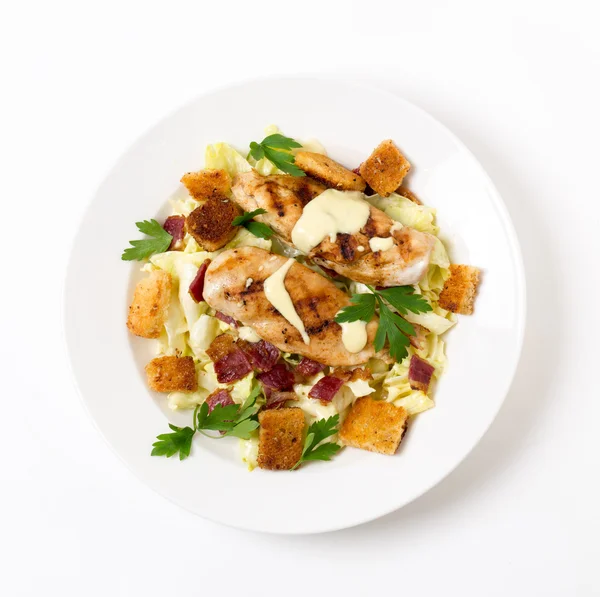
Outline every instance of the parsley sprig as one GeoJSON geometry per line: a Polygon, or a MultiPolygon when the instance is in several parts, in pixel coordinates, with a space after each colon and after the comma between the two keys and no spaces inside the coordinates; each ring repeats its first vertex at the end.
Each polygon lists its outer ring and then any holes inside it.
{"type": "Polygon", "coordinates": [[[268,212],[264,209],[257,209],[250,212],[244,212],[243,215],[238,216],[231,222],[235,226],[243,226],[247,229],[254,235],[261,238],[267,239],[274,235],[274,231],[269,226],[263,223],[254,221],[253,218],[257,216],[268,212]]]}
{"type": "Polygon", "coordinates": [[[336,443],[331,442],[325,443],[320,443],[324,440],[338,432],[339,415],[337,414],[327,419],[320,419],[309,426],[305,440],[303,450],[301,457],[291,470],[293,470],[299,467],[302,463],[313,460],[321,460],[328,461],[342,448],[336,443]]]}
{"type": "Polygon", "coordinates": [[[387,339],[390,355],[399,362],[408,355],[409,337],[415,335],[414,326],[389,308],[388,303],[401,314],[404,315],[409,311],[416,313],[432,311],[432,307],[421,295],[415,294],[413,286],[402,286],[376,290],[369,286],[368,287],[372,294],[356,294],[351,297],[351,305],[344,308],[336,315],[335,319],[338,323],[358,321],[369,322],[375,315],[375,307],[379,306],[379,323],[374,342],[375,351],[382,350],[387,339]]]}
{"type": "Polygon", "coordinates": [[[155,253],[162,253],[168,249],[173,238],[155,219],[148,221],[137,222],[136,225],[139,231],[151,237],[147,239],[129,241],[132,246],[125,249],[121,258],[126,261],[138,260],[139,261],[144,259],[155,253]]]}
{"type": "Polygon", "coordinates": [[[295,165],[295,160],[294,156],[289,150],[302,147],[300,143],[290,138],[277,133],[267,136],[262,142],[258,143],[254,141],[250,143],[250,155],[257,160],[265,158],[272,162],[278,169],[285,173],[298,177],[305,176],[305,172],[295,165]]]}
{"type": "Polygon", "coordinates": [[[237,437],[243,439],[249,439],[253,431],[258,428],[259,424],[255,417],[260,407],[255,404],[260,391],[260,387],[257,383],[244,403],[240,406],[236,404],[224,406],[218,404],[209,414],[209,408],[206,402],[196,407],[193,417],[193,428],[187,427],[182,428],[169,424],[172,433],[157,435],[157,441],[153,443],[152,456],[164,456],[168,458],[178,453],[181,461],[190,455],[192,440],[195,433],[199,432],[208,437],[215,439],[228,436],[237,437]],[[219,431],[223,433],[217,436],[206,433],[207,430],[219,431]]]}

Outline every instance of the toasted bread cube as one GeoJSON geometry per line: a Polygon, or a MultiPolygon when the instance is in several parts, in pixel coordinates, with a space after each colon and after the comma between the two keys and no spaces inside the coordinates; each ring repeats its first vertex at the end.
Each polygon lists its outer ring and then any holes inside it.
{"type": "Polygon", "coordinates": [[[373,399],[368,397],[364,397],[357,400],[352,407],[341,427],[339,437],[342,443],[349,446],[383,454],[391,455],[395,453],[402,439],[407,427],[408,415],[405,409],[388,402],[373,399]]]}
{"type": "Polygon", "coordinates": [[[212,342],[206,351],[207,354],[212,361],[216,362],[225,356],[237,349],[235,339],[231,334],[223,333],[216,337],[212,342]]]}
{"type": "Polygon", "coordinates": [[[422,205],[422,203],[416,195],[411,191],[405,187],[401,185],[396,191],[396,193],[402,196],[419,205],[422,205]]]}
{"type": "Polygon", "coordinates": [[[302,454],[303,447],[304,431],[306,425],[303,411],[298,408],[283,408],[271,410],[263,410],[259,415],[260,430],[259,435],[258,464],[260,468],[274,470],[289,470],[298,462],[302,454]]]}
{"type": "Polygon", "coordinates": [[[473,313],[474,301],[479,283],[480,279],[480,270],[474,267],[465,265],[456,265],[452,264],[450,268],[451,275],[445,283],[438,301],[439,306],[452,312],[466,315],[473,313]]]}
{"type": "Polygon", "coordinates": [[[404,178],[410,169],[410,165],[408,161],[401,153],[392,140],[384,140],[360,166],[360,173],[364,179],[374,191],[383,197],[386,197],[399,188],[404,178]]]}
{"type": "Polygon", "coordinates": [[[128,329],[135,335],[147,338],[159,338],[167,315],[167,311],[170,303],[172,282],[170,273],[159,270],[155,270],[137,284],[134,293],[133,299],[129,309],[127,324],[128,329]]]}
{"type": "Polygon", "coordinates": [[[233,239],[238,230],[238,226],[233,226],[232,222],[235,217],[241,215],[241,211],[237,205],[225,197],[215,197],[209,199],[190,213],[186,219],[186,231],[191,234],[201,247],[208,251],[215,251],[221,248],[233,239]]]}
{"type": "Polygon", "coordinates": [[[227,197],[231,189],[231,176],[223,169],[215,170],[206,169],[198,172],[191,172],[184,174],[180,181],[186,186],[191,196],[196,200],[203,201],[212,197],[227,197]]]}
{"type": "Polygon", "coordinates": [[[148,384],[151,389],[155,391],[164,393],[171,392],[195,392],[198,388],[198,381],[194,362],[192,357],[163,356],[156,358],[149,362],[145,369],[147,374],[148,384]]]}
{"type": "Polygon", "coordinates": [[[365,191],[366,183],[360,175],[346,168],[332,159],[324,155],[305,151],[299,151],[295,157],[295,164],[304,171],[307,175],[329,187],[341,190],[346,190],[365,191]]]}

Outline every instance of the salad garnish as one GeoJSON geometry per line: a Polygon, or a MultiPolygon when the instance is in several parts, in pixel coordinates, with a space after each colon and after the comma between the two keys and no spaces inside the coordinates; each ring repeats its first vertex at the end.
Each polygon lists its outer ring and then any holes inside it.
{"type": "Polygon", "coordinates": [[[321,444],[322,441],[338,432],[339,415],[337,414],[326,419],[320,419],[311,424],[307,432],[301,457],[292,470],[297,469],[303,462],[314,460],[320,460],[329,461],[341,448],[341,446],[332,442],[321,444]]]}
{"type": "Polygon", "coordinates": [[[274,235],[274,231],[267,225],[263,223],[254,221],[253,218],[257,216],[268,212],[264,209],[257,209],[250,212],[245,212],[241,215],[233,219],[232,224],[234,226],[243,226],[256,237],[267,239],[274,235]]]}
{"type": "Polygon", "coordinates": [[[432,311],[431,305],[420,294],[415,294],[413,286],[401,286],[383,289],[376,289],[367,285],[371,293],[354,294],[351,298],[351,305],[344,308],[336,315],[335,322],[340,323],[351,322],[360,320],[368,323],[375,316],[375,307],[379,306],[379,325],[374,341],[374,345],[376,352],[382,350],[387,339],[389,343],[389,351],[391,356],[400,361],[406,357],[408,353],[407,349],[410,344],[409,336],[415,335],[415,330],[412,324],[389,308],[388,303],[403,315],[410,311],[414,313],[419,313],[432,311]]]}
{"type": "Polygon", "coordinates": [[[265,158],[275,165],[278,169],[287,174],[298,177],[306,176],[305,172],[295,165],[295,156],[289,151],[294,148],[300,148],[303,146],[293,139],[277,133],[268,136],[259,143],[253,141],[250,144],[250,156],[258,160],[265,158]]]}
{"type": "Polygon", "coordinates": [[[132,246],[125,249],[122,255],[122,260],[129,261],[135,260],[140,261],[156,253],[161,253],[167,251],[174,237],[166,231],[156,220],[152,219],[149,221],[135,222],[139,231],[151,237],[147,239],[129,241],[132,246]]]}

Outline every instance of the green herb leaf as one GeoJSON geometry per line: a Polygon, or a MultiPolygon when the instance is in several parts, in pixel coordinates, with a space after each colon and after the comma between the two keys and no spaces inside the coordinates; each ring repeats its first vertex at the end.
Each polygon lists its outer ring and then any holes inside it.
{"type": "Polygon", "coordinates": [[[257,215],[267,213],[267,211],[263,209],[258,209],[251,212],[245,212],[241,215],[236,217],[231,223],[235,226],[243,226],[253,234],[258,237],[267,239],[274,235],[274,231],[266,224],[254,221],[253,218],[257,215]]]}
{"type": "Polygon", "coordinates": [[[236,424],[234,428],[226,432],[225,436],[230,436],[237,437],[241,439],[250,439],[253,431],[259,427],[258,421],[251,419],[247,419],[237,424],[236,424]]]}
{"type": "Polygon", "coordinates": [[[245,226],[249,232],[251,232],[254,236],[266,239],[268,239],[274,235],[274,231],[267,225],[263,223],[252,221],[245,226]]]}
{"type": "Polygon", "coordinates": [[[250,142],[250,155],[257,160],[265,158],[272,162],[277,168],[285,173],[300,177],[305,176],[305,172],[295,165],[295,159],[290,150],[294,148],[299,148],[302,146],[297,141],[279,134],[268,135],[261,143],[250,142]]]}
{"type": "Polygon", "coordinates": [[[356,321],[360,320],[368,323],[373,317],[375,313],[376,299],[374,294],[364,294],[356,294],[351,297],[351,305],[343,308],[341,311],[336,314],[335,321],[339,323],[356,321]]]}
{"type": "Polygon", "coordinates": [[[377,294],[383,298],[402,314],[406,314],[407,310],[416,313],[432,311],[432,307],[425,298],[418,294],[415,294],[413,286],[401,286],[377,290],[377,294]]]}
{"type": "Polygon", "coordinates": [[[386,341],[389,342],[389,354],[398,361],[406,357],[410,343],[408,336],[415,335],[414,326],[389,308],[388,303],[400,313],[405,314],[409,311],[416,313],[432,311],[432,307],[425,298],[415,293],[413,286],[401,286],[377,290],[370,287],[372,294],[363,294],[353,295],[351,299],[351,305],[342,309],[335,317],[336,322],[341,323],[345,322],[362,321],[368,322],[375,316],[375,306],[379,306],[379,323],[374,342],[375,351],[383,350],[386,341]]]}
{"type": "Polygon", "coordinates": [[[126,261],[138,260],[142,260],[153,254],[167,251],[171,243],[173,238],[155,219],[148,221],[137,222],[136,225],[139,231],[151,237],[147,239],[130,241],[131,247],[125,249],[121,258],[126,261]]]}
{"type": "Polygon", "coordinates": [[[170,424],[169,425],[173,433],[162,434],[157,436],[158,441],[153,444],[152,456],[165,456],[168,458],[178,453],[181,461],[189,456],[191,448],[192,440],[195,430],[189,427],[180,428],[170,424]]]}
{"type": "Polygon", "coordinates": [[[338,432],[339,416],[337,414],[327,419],[322,419],[315,422],[308,428],[301,457],[293,468],[294,470],[304,462],[314,460],[322,460],[329,461],[341,448],[338,444],[330,442],[323,444],[321,442],[338,432]]]}
{"type": "Polygon", "coordinates": [[[244,225],[252,220],[255,216],[267,213],[266,209],[257,209],[250,212],[245,212],[241,215],[233,219],[232,225],[236,226],[240,225],[244,225]]]}

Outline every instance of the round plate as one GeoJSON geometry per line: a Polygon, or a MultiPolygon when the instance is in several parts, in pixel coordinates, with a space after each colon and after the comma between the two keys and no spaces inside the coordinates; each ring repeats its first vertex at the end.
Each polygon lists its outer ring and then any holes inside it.
{"type": "Polygon", "coordinates": [[[316,79],[277,79],[251,82],[211,93],[176,111],[147,133],[124,154],[101,186],[84,217],[74,243],[65,288],[64,320],[71,365],[84,403],[103,436],[133,472],[148,485],[181,506],[208,519],[241,528],[279,533],[311,533],[339,529],[369,521],[401,507],[430,489],[456,467],[480,439],[497,414],[511,383],[521,349],[525,316],[525,283],[518,241],[501,198],[479,163],[457,138],[424,111],[395,96],[375,89],[316,79]],[[484,273],[474,316],[463,317],[447,336],[449,365],[435,392],[436,407],[414,419],[397,455],[389,457],[347,447],[332,462],[312,463],[295,472],[248,471],[238,455],[236,438],[218,441],[196,436],[191,457],[184,461],[149,456],[156,435],[168,431],[167,422],[187,426],[192,413],[169,411],[162,396],[148,391],[143,367],[153,356],[153,342],[131,336],[124,323],[140,265],[122,262],[120,257],[129,240],[138,237],[134,222],[167,215],[166,199],[176,190],[182,173],[202,168],[205,145],[222,140],[241,148],[263,137],[263,128],[276,123],[285,134],[298,139],[316,138],[324,144],[330,156],[353,169],[384,139],[394,139],[413,166],[408,185],[425,203],[438,209],[438,220],[453,262],[479,266],[484,273]]]}

